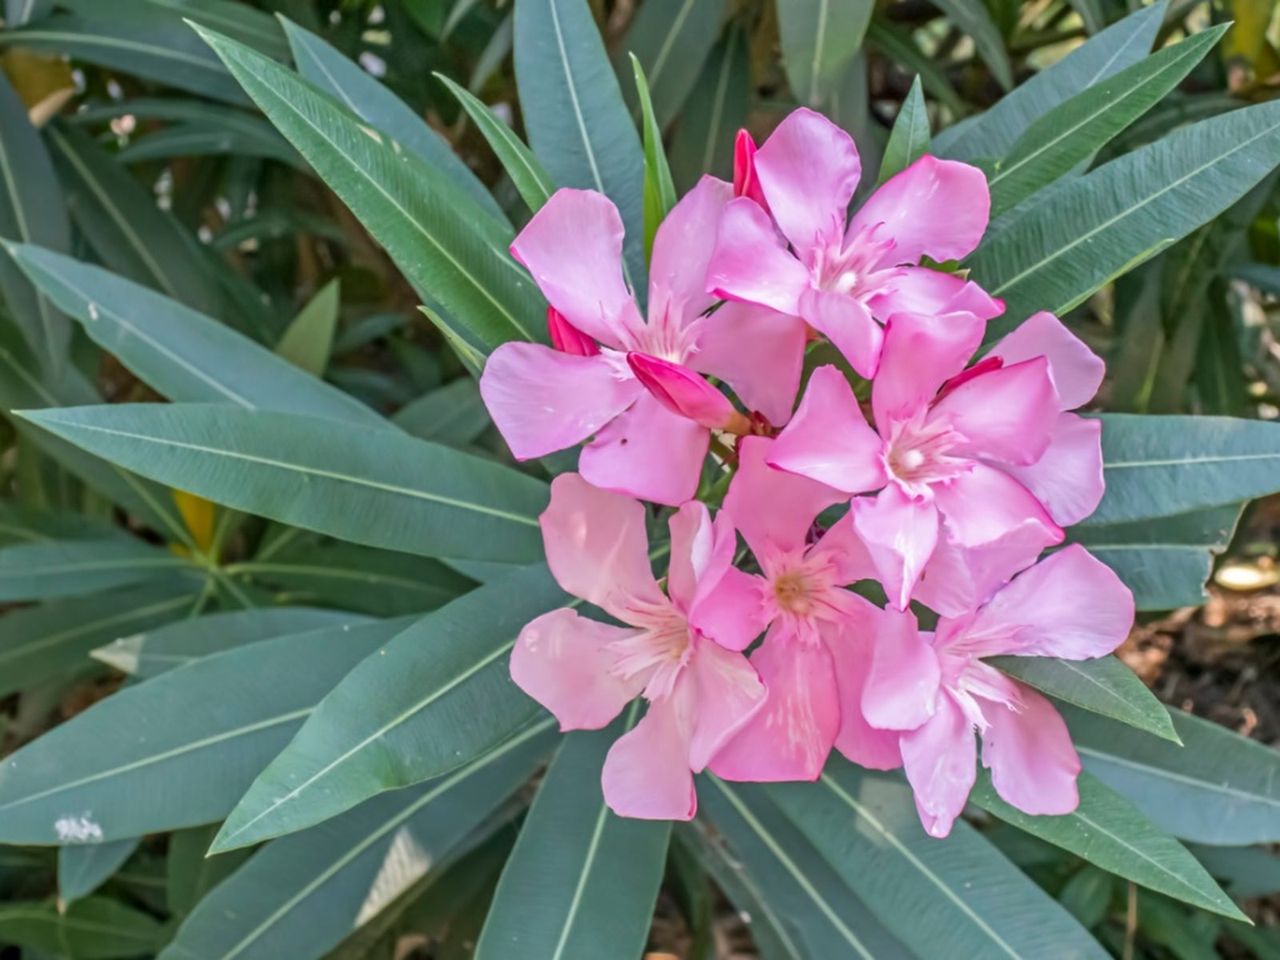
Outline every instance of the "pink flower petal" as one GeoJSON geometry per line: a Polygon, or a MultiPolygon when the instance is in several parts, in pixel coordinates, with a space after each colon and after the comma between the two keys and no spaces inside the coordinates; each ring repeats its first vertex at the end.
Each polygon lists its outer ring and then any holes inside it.
{"type": "Polygon", "coordinates": [[[897,313],[913,313],[929,315],[962,312],[970,313],[982,320],[989,320],[1003,313],[1004,303],[990,296],[976,284],[956,275],[925,267],[901,267],[896,278],[881,291],[869,298],[868,305],[877,318],[886,319],[897,313]]]}
{"type": "Polygon", "coordinates": [[[1007,365],[1041,356],[1047,357],[1051,377],[1061,402],[1061,409],[1068,410],[1082,406],[1091,400],[1102,383],[1106,365],[1086,344],[1073,334],[1050,312],[1041,312],[1033,315],[995,345],[988,354],[1001,357],[1007,365]]]}
{"type": "Polygon", "coordinates": [[[709,444],[709,431],[697,423],[669,412],[646,392],[638,398],[629,410],[616,418],[582,449],[578,468],[588,481],[600,487],[661,504],[676,506],[692,498],[696,491],[709,444]]]}
{"type": "Polygon", "coordinates": [[[1134,601],[1131,593],[1112,570],[1075,543],[1056,552],[1013,579],[978,614],[966,632],[971,636],[989,635],[1009,638],[1003,643],[983,647],[983,656],[1000,653],[1059,657],[1074,660],[1100,657],[1112,653],[1126,638],[1134,622],[1134,601]]]}
{"type": "Polygon", "coordinates": [[[1048,363],[1043,357],[992,370],[971,378],[950,390],[936,403],[929,417],[929,423],[945,422],[966,439],[954,448],[956,453],[982,459],[992,459],[1014,464],[1033,464],[1047,449],[1058,414],[1058,399],[1048,372],[1048,363]]]}
{"type": "Polygon", "coordinates": [[[639,502],[592,486],[577,474],[560,474],[551,484],[551,502],[540,518],[548,565],[558,583],[568,592],[598,606],[624,621],[635,600],[645,604],[663,604],[665,600],[652,574],[649,559],[644,507],[639,502]]]}
{"type": "Polygon", "coordinates": [[[698,351],[687,361],[693,368],[727,382],[748,410],[759,412],[775,426],[784,425],[790,417],[796,398],[802,370],[806,335],[805,324],[800,318],[779,313],[767,307],[735,302],[728,302],[703,320],[698,339],[698,351]]]}
{"type": "Polygon", "coordinates": [[[968,471],[943,484],[934,487],[935,499],[952,539],[963,547],[986,546],[1017,532],[1023,547],[1034,534],[1022,528],[1029,523],[1040,526],[1045,548],[1061,542],[1063,534],[1036,498],[1017,481],[999,469],[975,462],[968,471]]]}
{"type": "Polygon", "coordinates": [[[985,330],[985,321],[968,314],[925,315],[905,313],[896,315],[887,323],[879,370],[872,387],[872,404],[877,427],[884,431],[891,422],[909,419],[928,406],[944,383],[962,371],[966,363],[980,344],[985,330]]]}
{"type": "Polygon", "coordinates": [[[715,250],[706,276],[707,290],[725,299],[744,301],[768,307],[788,315],[797,315],[800,296],[809,287],[809,272],[800,261],[784,248],[767,213],[751,200],[740,198],[729,203],[724,210],[715,250]]]}
{"type": "Polygon", "coordinates": [[[887,608],[881,614],[879,627],[876,632],[871,666],[862,697],[862,712],[868,723],[877,728],[905,731],[919,727],[935,712],[941,681],[941,669],[936,651],[919,632],[914,614],[887,608]]]}
{"type": "Polygon", "coordinates": [[[727,650],[738,651],[746,649],[763,631],[766,625],[766,616],[762,598],[763,579],[730,566],[715,586],[696,602],[689,616],[690,626],[727,650]]]}
{"type": "Polygon", "coordinates": [[[513,648],[510,665],[512,679],[523,691],[551,712],[558,719],[562,731],[578,729],[599,729],[611,722],[632,699],[639,695],[643,686],[640,679],[623,680],[612,673],[615,658],[608,648],[610,643],[635,635],[636,630],[604,624],[585,618],[567,608],[553,611],[536,618],[521,631],[513,648]]]}
{"type": "Polygon", "coordinates": [[[900,735],[904,770],[914,792],[916,807],[925,830],[933,837],[941,838],[948,835],[955,820],[962,811],[976,778],[976,747],[973,727],[948,693],[938,698],[936,713],[917,730],[900,735]]]}
{"type": "Polygon", "coordinates": [[[731,519],[722,512],[713,523],[704,503],[689,500],[668,521],[671,538],[668,590],[677,607],[686,613],[715,588],[731,567],[737,542],[731,519]]]}
{"type": "Polygon", "coordinates": [[[879,612],[873,605],[859,597],[857,607],[862,612],[847,623],[826,629],[827,646],[833,661],[841,706],[840,727],[834,744],[836,749],[849,760],[870,769],[889,770],[902,765],[898,732],[877,729],[870,726],[863,715],[862,704],[872,658],[872,642],[879,612]]]}
{"type": "Polygon", "coordinates": [[[627,362],[634,375],[657,401],[672,413],[693,421],[709,429],[726,429],[738,418],[743,420],[726,396],[688,367],[645,354],[633,352],[627,354],[627,362]]]}
{"type": "Polygon", "coordinates": [[[851,513],[847,512],[827,530],[810,550],[810,557],[820,554],[830,560],[835,566],[839,584],[852,584],[862,580],[877,578],[877,571],[869,550],[855,529],[851,513]]]}
{"type": "Polygon", "coordinates": [[[723,507],[758,558],[767,555],[770,549],[792,550],[803,546],[808,532],[817,517],[825,509],[847,498],[838,491],[804,476],[769,467],[766,459],[776,442],[763,437],[744,437],[739,446],[739,468],[730,484],[723,507]]]}
{"type": "Polygon", "coordinates": [[[780,229],[797,250],[805,250],[821,243],[838,240],[845,223],[847,208],[860,179],[861,167],[857,149],[851,137],[824,116],[806,108],[800,108],[788,114],[755,154],[754,163],[761,187],[780,229]]]}
{"type": "Polygon", "coordinates": [[[730,743],[715,756],[711,765],[716,775],[728,780],[770,782],[818,779],[839,729],[841,707],[831,658],[824,644],[804,642],[775,628],[751,658],[769,691],[764,706],[730,743]]]}
{"type": "Polygon", "coordinates": [[[1018,711],[998,703],[982,702],[982,713],[990,725],[983,735],[982,763],[991,770],[992,782],[997,792],[1006,802],[1031,815],[1063,815],[1075,810],[1079,802],[1077,784],[1081,763],[1062,718],[1048,700],[1024,684],[1017,683],[1021,704],[1018,711]]]}
{"type": "Polygon", "coordinates": [[[640,316],[622,275],[623,224],[616,208],[602,193],[567,188],[558,190],[534,216],[511,244],[511,254],[527,267],[547,300],[579,330],[610,347],[622,348],[625,332],[640,325],[640,316]]]}
{"type": "Polygon", "coordinates": [[[711,642],[702,641],[696,643],[689,665],[691,679],[697,682],[697,709],[689,755],[689,765],[696,772],[703,770],[734,737],[751,724],[767,701],[766,688],[753,661],[711,642]]]}
{"type": "Polygon", "coordinates": [[[914,264],[926,255],[939,262],[965,257],[976,248],[988,224],[990,202],[986,178],[980,170],[966,164],[925,155],[883,184],[855,214],[849,226],[848,237],[880,223],[885,224],[874,234],[877,240],[892,239],[896,244],[885,263],[914,264]]]}
{"type": "Polygon", "coordinates": [[[733,194],[731,184],[710,176],[704,176],[670,211],[659,227],[654,238],[649,274],[650,278],[649,310],[651,317],[659,316],[667,304],[685,318],[696,317],[712,305],[714,298],[706,292],[706,274],[716,243],[721,215],[733,194]]]}
{"type": "Polygon", "coordinates": [[[821,333],[836,347],[860,376],[869,379],[876,376],[883,344],[883,331],[866,306],[852,296],[832,291],[810,288],[803,293],[799,301],[798,313],[808,324],[821,333]]]}
{"type": "Polygon", "coordinates": [[[1102,421],[1082,418],[1072,413],[1060,413],[1052,431],[1048,448],[1036,462],[1026,465],[1008,465],[1003,468],[1034,494],[1060,526],[1074,525],[1092,514],[1102,499],[1105,489],[1101,443],[1102,421]]]}
{"type": "Polygon", "coordinates": [[[645,392],[633,377],[619,377],[617,364],[606,355],[576,356],[533,343],[509,342],[498,347],[489,357],[479,383],[481,395],[492,418],[516,459],[527,460],[577,445],[604,427],[645,392]]]}
{"type": "Polygon", "coordinates": [[[1059,542],[1060,533],[1038,520],[1025,520],[1010,531],[986,543],[968,547],[955,541],[948,523],[941,524],[938,543],[915,588],[913,599],[944,617],[958,617],[976,610],[1015,574],[1032,565],[1044,549],[1059,542]]]}
{"type": "Polygon", "coordinates": [[[856,493],[876,489],[884,485],[887,479],[882,455],[883,445],[879,437],[866,422],[851,388],[838,367],[828,365],[818,368],[813,374],[797,412],[769,450],[767,460],[770,466],[807,477],[848,493],[856,493]]]}
{"type": "Polygon", "coordinates": [[[602,771],[603,795],[608,806],[619,816],[642,819],[687,821],[693,818],[697,804],[688,757],[693,731],[696,689],[686,676],[681,676],[671,696],[651,703],[646,714],[634,728],[616,741],[608,752],[602,771]]]}
{"type": "Polygon", "coordinates": [[[900,609],[906,609],[920,574],[933,552],[938,534],[938,510],[932,502],[917,500],[904,493],[895,485],[889,485],[874,497],[856,497],[850,505],[853,527],[864,543],[890,602],[900,609]]]}
{"type": "Polygon", "coordinates": [[[548,334],[554,350],[576,356],[589,357],[600,354],[600,347],[596,342],[575,327],[554,307],[548,306],[547,313],[548,334]]]}

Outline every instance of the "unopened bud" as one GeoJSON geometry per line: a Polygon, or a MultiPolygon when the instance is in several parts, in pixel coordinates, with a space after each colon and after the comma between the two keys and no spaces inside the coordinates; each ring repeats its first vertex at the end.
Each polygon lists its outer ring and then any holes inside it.
{"type": "Polygon", "coordinates": [[[712,429],[741,433],[750,430],[750,422],[747,417],[735,410],[729,400],[702,377],[682,366],[646,354],[630,353],[626,356],[630,367],[637,378],[662,405],[672,412],[712,429]]]}
{"type": "Polygon", "coordinates": [[[734,156],[733,188],[735,197],[748,197],[767,211],[768,205],[763,193],[756,170],[754,159],[757,147],[750,133],[744,129],[739,129],[735,143],[734,156]]]}
{"type": "Polygon", "coordinates": [[[556,350],[572,355],[585,357],[599,354],[600,350],[594,340],[575,327],[558,311],[550,305],[547,310],[547,325],[552,344],[556,350]]]}

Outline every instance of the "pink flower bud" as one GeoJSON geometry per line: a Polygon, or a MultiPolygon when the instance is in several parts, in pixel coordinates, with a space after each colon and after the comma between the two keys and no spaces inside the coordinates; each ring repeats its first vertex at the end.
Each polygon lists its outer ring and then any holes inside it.
{"type": "Polygon", "coordinates": [[[735,197],[746,197],[754,201],[765,210],[769,209],[755,169],[754,159],[757,147],[750,133],[745,129],[740,129],[735,142],[734,157],[733,187],[735,197]]]}
{"type": "Polygon", "coordinates": [[[745,425],[749,430],[749,420],[734,409],[726,397],[700,376],[684,367],[646,354],[632,352],[627,355],[628,362],[635,376],[658,401],[670,411],[712,429],[747,432],[737,428],[745,425]]]}
{"type": "Polygon", "coordinates": [[[988,356],[944,383],[938,394],[939,399],[952,391],[962,384],[991,371],[1002,369],[1004,360],[998,356],[988,356]]]}
{"type": "Polygon", "coordinates": [[[558,351],[573,355],[586,357],[599,354],[600,348],[592,339],[572,325],[563,315],[552,306],[548,306],[547,313],[548,330],[553,347],[558,351]]]}

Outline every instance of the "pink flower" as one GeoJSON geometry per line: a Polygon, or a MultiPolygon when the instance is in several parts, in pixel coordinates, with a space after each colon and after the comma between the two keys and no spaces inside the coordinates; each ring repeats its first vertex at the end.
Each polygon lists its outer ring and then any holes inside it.
{"type": "Polygon", "coordinates": [[[807,537],[820,511],[844,499],[838,491],[811,480],[772,469],[764,462],[771,440],[748,436],[740,442],[740,468],[732,481],[721,514],[728,514],[747,541],[763,573],[759,577],[731,571],[750,585],[737,591],[754,593],[754,605],[740,604],[740,642],[744,647],[768,624],[765,640],[750,658],[770,691],[765,705],[711,762],[712,771],[726,779],[752,781],[816,780],[833,745],[859,763],[883,769],[898,766],[897,735],[869,728],[856,708],[869,662],[870,634],[852,628],[855,616],[863,623],[872,605],[842,587],[867,575],[865,562],[847,521],[840,521],[813,544],[807,537]],[[841,710],[841,703],[855,705],[853,710],[841,710]]]}
{"type": "Polygon", "coordinates": [[[913,596],[944,615],[971,609],[1007,579],[1008,572],[1027,566],[1044,548],[1062,541],[1061,523],[1074,522],[1092,510],[1103,492],[1098,424],[1063,412],[1091,397],[1101,378],[1102,364],[1050,314],[1038,314],[1001,341],[987,358],[965,371],[965,363],[982,340],[984,321],[967,313],[927,316],[897,314],[887,324],[881,368],[870,391],[875,430],[867,423],[847,381],[834,366],[817,369],[793,419],[770,450],[769,464],[820,481],[850,494],[879,490],[875,497],[853,499],[850,511],[854,528],[865,543],[879,578],[896,607],[904,608],[913,596]]]}
{"type": "Polygon", "coordinates": [[[984,606],[961,617],[940,620],[934,634],[919,633],[913,614],[885,609],[861,703],[865,717],[873,726],[901,731],[900,746],[905,773],[914,790],[918,812],[927,831],[935,837],[945,837],[964,806],[976,776],[975,730],[982,736],[982,759],[998,794],[1010,804],[1031,815],[1061,815],[1076,809],[1080,762],[1061,716],[1043,696],[981,660],[992,655],[1050,656],[1076,660],[1107,656],[1124,640],[1133,622],[1134,605],[1131,593],[1108,567],[1072,544],[1017,576],[984,606]]]}
{"type": "MultiPolygon", "coordinates": [[[[511,253],[527,267],[551,305],[551,347],[523,342],[505,343],[491,354],[480,382],[481,393],[493,419],[517,459],[535,458],[585,442],[578,466],[583,476],[596,486],[668,505],[680,505],[695,494],[712,426],[671,401],[692,393],[704,398],[698,409],[705,413],[708,393],[717,391],[698,375],[705,372],[728,383],[747,407],[779,425],[788,419],[799,383],[805,336],[803,321],[760,307],[730,303],[706,316],[716,299],[706,292],[705,278],[722,212],[733,191],[728,183],[706,176],[672,210],[656,234],[650,271],[648,320],[643,319],[622,274],[623,225],[614,205],[600,193],[563,189],[557,192],[514,240],[511,253]]],[[[724,397],[721,412],[733,408],[724,397]]]]}
{"type": "Polygon", "coordinates": [[[939,262],[964,257],[976,247],[988,223],[989,195],[985,177],[978,168],[925,155],[879,188],[846,224],[846,212],[861,175],[859,154],[850,136],[818,113],[801,107],[790,114],[756,152],[748,135],[735,152],[735,181],[739,197],[726,207],[707,280],[708,289],[727,299],[752,303],[799,316],[833,342],[862,377],[875,376],[884,336],[877,322],[903,310],[921,313],[970,312],[986,320],[1002,312],[1003,305],[960,277],[916,266],[925,255],[939,262]]]}
{"type": "Polygon", "coordinates": [[[703,503],[685,503],[670,520],[671,559],[665,595],[651,573],[643,504],[593,487],[577,474],[563,474],[553,481],[550,505],[540,518],[548,564],[558,583],[568,592],[599,607],[628,626],[615,626],[584,618],[567,607],[538,617],[521,631],[511,655],[511,675],[517,685],[556,716],[563,730],[603,728],[641,693],[650,704],[642,720],[611,747],[601,775],[606,802],[619,815],[651,819],[691,820],[697,806],[692,778],[765,702],[765,688],[748,659],[715,641],[744,647],[737,610],[749,599],[743,581],[730,575],[736,536],[724,513],[713,524],[703,503]]]}

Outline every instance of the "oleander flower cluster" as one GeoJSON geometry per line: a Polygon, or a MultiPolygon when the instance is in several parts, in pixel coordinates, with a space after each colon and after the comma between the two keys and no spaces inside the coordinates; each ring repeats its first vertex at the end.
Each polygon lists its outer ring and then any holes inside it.
{"type": "Polygon", "coordinates": [[[987,325],[1004,305],[949,265],[973,252],[987,226],[990,196],[981,170],[925,155],[885,182],[848,216],[862,170],[851,137],[819,114],[800,108],[758,148],[744,131],[736,144],[734,183],[706,176],[671,211],[654,236],[645,308],[625,281],[621,216],[606,197],[562,188],[536,214],[510,248],[547,298],[550,344],[508,343],[492,353],[480,383],[488,409],[515,456],[527,460],[582,445],[577,472],[557,475],[541,525],[550,572],[566,591],[598,611],[568,607],[540,616],[523,629],[512,652],[511,677],[569,730],[604,728],[639,696],[646,711],[611,747],[602,774],[604,797],[620,816],[684,820],[696,813],[695,772],[741,781],[815,780],[833,751],[871,769],[903,768],[927,832],[947,836],[975,782],[979,754],[1000,797],[1029,814],[1062,814],[1075,809],[1080,762],[1061,716],[1044,696],[987,661],[993,656],[1101,657],[1117,648],[1133,623],[1133,598],[1112,571],[1076,544],[1063,547],[1064,529],[1094,510],[1104,492],[1099,422],[1071,412],[1089,402],[1103,377],[1103,363],[1050,313],[1035,314],[985,351],[987,325]],[[844,362],[805,369],[813,342],[825,340],[844,362]]]}

